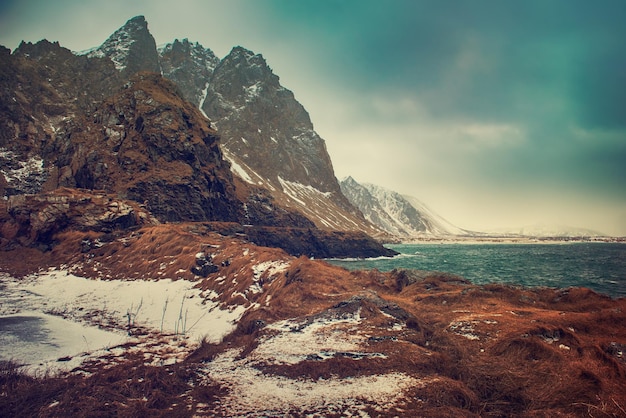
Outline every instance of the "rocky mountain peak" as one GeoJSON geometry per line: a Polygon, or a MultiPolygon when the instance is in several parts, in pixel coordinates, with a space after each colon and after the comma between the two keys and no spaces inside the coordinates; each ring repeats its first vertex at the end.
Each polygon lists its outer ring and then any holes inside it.
{"type": "Polygon", "coordinates": [[[215,68],[220,61],[210,49],[204,47],[197,42],[191,43],[187,38],[180,41],[177,39],[172,43],[167,44],[158,50],[162,72],[163,76],[176,82],[185,98],[197,107],[201,108],[206,96],[208,84],[215,68]]]}
{"type": "MultiPolygon", "coordinates": [[[[280,86],[278,78],[268,66],[262,55],[256,54],[242,47],[235,47],[220,63],[216,68],[210,84],[209,93],[213,97],[204,104],[203,109],[212,118],[220,119],[235,116],[232,111],[241,110],[252,105],[258,107],[263,104],[258,102],[264,100],[275,99],[277,91],[287,91],[280,86]]],[[[258,111],[254,108],[253,112],[258,111]]]]}
{"type": "Polygon", "coordinates": [[[314,130],[308,114],[301,104],[296,100],[292,92],[280,85],[279,79],[270,69],[262,55],[254,53],[241,47],[235,47],[215,69],[203,108],[208,117],[216,124],[224,139],[223,144],[229,154],[235,156],[252,172],[281,189],[280,179],[312,186],[323,192],[338,190],[331,163],[323,141],[314,130]]]}
{"type": "Polygon", "coordinates": [[[71,52],[66,49],[61,47],[58,42],[51,42],[45,39],[38,42],[34,43],[22,41],[19,46],[15,49],[14,53],[16,56],[20,56],[27,57],[32,59],[39,60],[44,57],[48,56],[52,54],[57,54],[61,53],[61,48],[67,52],[71,52]]]}
{"type": "Polygon", "coordinates": [[[202,109],[221,134],[225,157],[230,161],[235,172],[246,181],[272,190],[275,197],[289,207],[296,207],[316,222],[319,227],[350,230],[361,228],[369,232],[376,231],[348,201],[341,193],[324,140],[315,132],[308,113],[291,92],[280,84],[279,80],[262,56],[242,47],[235,47],[216,67],[209,83],[202,109]]]}
{"type": "Polygon", "coordinates": [[[100,47],[88,52],[88,56],[93,57],[108,57],[114,62],[116,69],[130,76],[140,71],[161,72],[155,40],[148,30],[148,24],[143,16],[137,16],[127,21],[124,25],[112,34],[100,47]]]}

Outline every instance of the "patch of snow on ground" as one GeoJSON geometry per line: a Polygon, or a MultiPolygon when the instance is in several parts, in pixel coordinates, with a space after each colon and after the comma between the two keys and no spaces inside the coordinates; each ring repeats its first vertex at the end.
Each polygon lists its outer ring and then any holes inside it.
{"type": "Polygon", "coordinates": [[[478,321],[454,321],[449,324],[448,328],[453,332],[458,335],[462,336],[470,340],[479,340],[480,338],[475,332],[474,324],[478,323],[478,321]]]}
{"type": "Polygon", "coordinates": [[[270,334],[261,339],[258,346],[250,356],[267,363],[280,364],[296,364],[308,358],[318,358],[331,357],[338,352],[348,352],[359,351],[360,343],[364,341],[364,337],[357,335],[351,335],[350,329],[361,323],[359,311],[355,315],[344,317],[319,318],[311,322],[299,322],[292,320],[280,321],[269,325],[264,329],[270,334]]]}
{"type": "Polygon", "coordinates": [[[285,271],[290,267],[290,263],[279,260],[275,260],[271,261],[268,261],[257,264],[252,267],[254,275],[254,281],[257,282],[264,277],[270,279],[279,274],[285,271]]]}
{"type": "Polygon", "coordinates": [[[239,359],[240,350],[232,349],[218,356],[206,366],[204,371],[212,382],[217,382],[229,389],[228,395],[221,399],[221,412],[231,416],[255,413],[255,416],[282,416],[296,409],[303,411],[327,414],[342,414],[342,416],[366,416],[365,407],[376,403],[381,409],[395,404],[404,397],[405,390],[420,383],[416,378],[400,373],[343,378],[334,378],[313,380],[304,378],[294,379],[282,376],[264,374],[246,359],[239,359]]]}
{"type": "Polygon", "coordinates": [[[18,280],[4,274],[0,275],[0,294],[2,301],[0,308],[0,321],[11,322],[10,317],[27,317],[24,322],[33,321],[29,318],[41,318],[46,321],[38,328],[50,330],[41,335],[42,340],[34,340],[31,345],[36,352],[38,343],[41,350],[35,354],[25,351],[24,344],[28,345],[28,340],[16,341],[7,339],[4,354],[0,351],[0,358],[25,362],[30,358],[39,357],[43,359],[67,356],[76,357],[77,351],[84,351],[83,343],[88,343],[90,350],[98,350],[106,345],[119,343],[119,337],[133,333],[176,334],[198,344],[203,337],[212,342],[218,342],[235,328],[236,323],[247,310],[242,306],[235,306],[222,310],[213,291],[204,292],[194,287],[194,283],[182,280],[174,281],[167,279],[148,281],[98,280],[81,278],[64,271],[53,270],[18,280]],[[108,336],[87,337],[94,330],[104,328],[110,331],[108,336]],[[72,334],[75,344],[66,344],[73,339],[56,333],[61,329],[72,334]],[[57,325],[64,320],[66,325],[57,325]]]}

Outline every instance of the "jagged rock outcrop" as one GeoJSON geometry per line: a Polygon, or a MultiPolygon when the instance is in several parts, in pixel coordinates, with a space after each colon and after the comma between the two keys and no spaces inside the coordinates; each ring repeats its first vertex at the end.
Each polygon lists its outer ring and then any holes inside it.
{"type": "Polygon", "coordinates": [[[144,16],[137,16],[127,21],[124,25],[112,34],[100,47],[88,52],[88,57],[107,57],[111,59],[115,65],[115,68],[127,77],[141,71],[147,71],[160,73],[161,69],[157,52],[155,40],[148,30],[148,26],[144,16]]]}
{"type": "Polygon", "coordinates": [[[105,193],[61,188],[49,193],[32,195],[20,195],[12,196],[0,205],[0,246],[1,250],[12,249],[17,245],[32,246],[47,250],[52,244],[56,234],[66,230],[91,231],[109,233],[115,230],[121,230],[143,225],[154,225],[159,223],[150,213],[135,202],[126,201],[105,193]]]}
{"type": "Polygon", "coordinates": [[[469,232],[456,227],[434,213],[415,198],[401,195],[396,192],[371,184],[366,183],[360,184],[350,176],[340,182],[342,192],[350,201],[354,205],[359,208],[367,219],[389,233],[402,238],[408,238],[422,236],[435,236],[468,234],[469,232]]]}
{"type": "Polygon", "coordinates": [[[73,125],[54,142],[46,154],[49,164],[55,165],[50,174],[59,186],[100,189],[146,204],[147,209],[163,221],[194,221],[211,220],[238,221],[242,216],[242,205],[235,195],[235,189],[228,164],[223,159],[218,143],[219,138],[196,108],[181,98],[175,85],[155,73],[138,73],[121,92],[106,100],[90,119],[79,125],[73,125]]]}
{"type": "Polygon", "coordinates": [[[184,97],[193,104],[201,109],[207,95],[208,85],[214,69],[218,65],[220,61],[210,49],[204,47],[198,43],[192,43],[185,39],[180,42],[177,38],[173,43],[167,44],[159,49],[159,57],[163,76],[175,82],[178,86],[184,97]]]}

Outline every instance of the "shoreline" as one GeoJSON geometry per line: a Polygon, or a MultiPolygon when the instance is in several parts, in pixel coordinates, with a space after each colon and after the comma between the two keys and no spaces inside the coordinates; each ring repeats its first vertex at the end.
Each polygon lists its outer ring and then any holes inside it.
{"type": "Polygon", "coordinates": [[[522,244],[527,245],[540,244],[552,244],[556,245],[561,244],[596,243],[605,243],[626,244],[626,237],[535,237],[513,236],[446,236],[444,237],[419,237],[401,241],[385,243],[385,245],[403,245],[426,244],[522,244]]]}

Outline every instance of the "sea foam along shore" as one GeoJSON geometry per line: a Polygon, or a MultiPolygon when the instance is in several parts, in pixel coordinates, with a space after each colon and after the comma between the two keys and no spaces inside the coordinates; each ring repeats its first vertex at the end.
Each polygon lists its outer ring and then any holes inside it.
{"type": "MultiPolygon", "coordinates": [[[[43,370],[70,370],[85,360],[102,354],[102,350],[109,352],[116,346],[127,343],[137,343],[148,334],[175,337],[178,346],[183,337],[188,343],[181,345],[187,353],[203,339],[216,343],[233,330],[237,321],[246,310],[241,306],[221,308],[214,292],[195,288],[195,283],[183,280],[135,281],[86,279],[71,274],[64,270],[53,270],[19,279],[0,273],[0,291],[3,301],[0,307],[0,318],[6,321],[32,321],[39,317],[40,339],[30,337],[30,342],[19,337],[19,333],[6,337],[0,355],[0,359],[28,365],[27,370],[33,374],[43,370]]],[[[174,358],[168,357],[168,362],[185,356],[183,352],[174,358]]]]}

